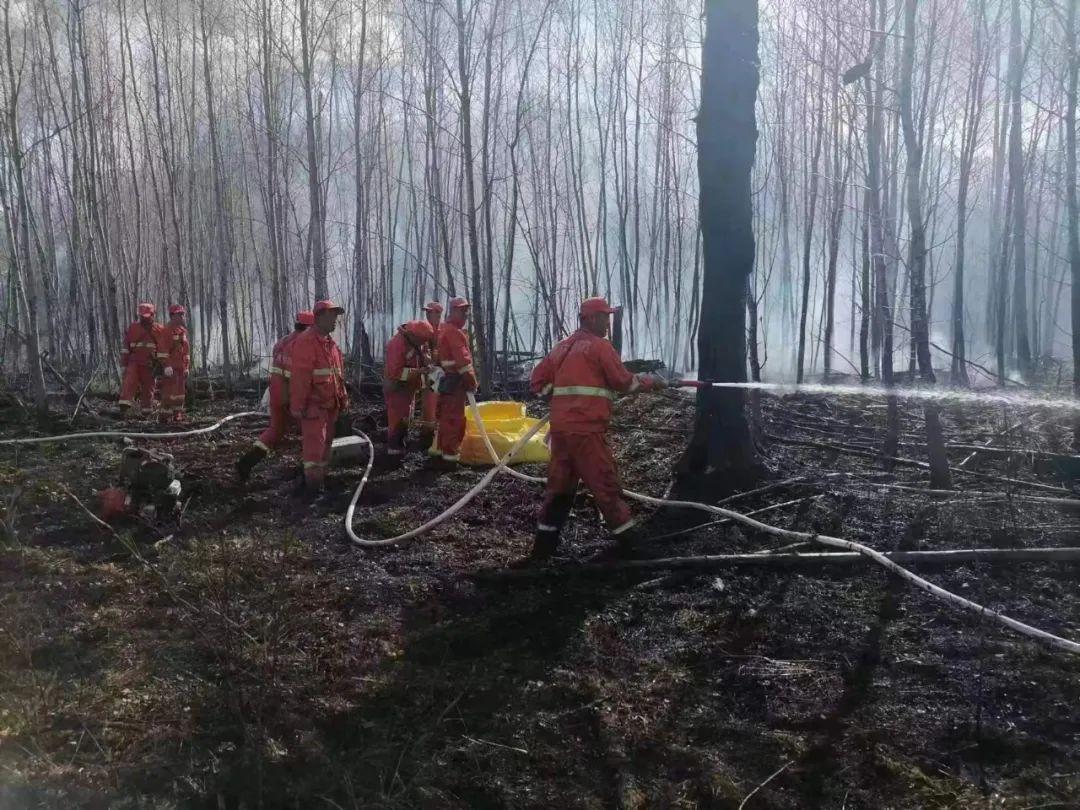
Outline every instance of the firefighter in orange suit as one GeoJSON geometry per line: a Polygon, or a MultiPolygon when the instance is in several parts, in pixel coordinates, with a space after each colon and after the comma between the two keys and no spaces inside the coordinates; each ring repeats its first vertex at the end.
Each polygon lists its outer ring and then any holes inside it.
{"type": "Polygon", "coordinates": [[[170,421],[180,422],[184,421],[184,410],[186,395],[186,384],[190,366],[190,344],[185,323],[186,311],[183,306],[176,304],[169,307],[169,322],[162,328],[156,357],[163,368],[163,379],[161,385],[161,408],[160,419],[162,423],[170,421]]]}
{"type": "Polygon", "coordinates": [[[291,344],[291,375],[289,389],[289,405],[292,416],[299,421],[301,427],[305,486],[309,491],[319,492],[324,488],[337,416],[348,408],[348,398],[345,385],[343,356],[331,335],[336,327],[337,318],[346,311],[327,299],[316,303],[313,309],[315,323],[291,344]]]}
{"type": "Polygon", "coordinates": [[[467,400],[466,394],[478,387],[467,335],[464,330],[468,317],[470,305],[466,299],[458,297],[449,301],[449,315],[438,332],[437,351],[443,375],[439,383],[437,414],[437,446],[434,455],[448,462],[457,462],[460,458],[459,450],[466,430],[465,409],[467,400]]]}
{"type": "MultiPolygon", "coordinates": [[[[438,395],[433,386],[433,381],[426,377],[421,390],[422,419],[421,426],[425,441],[429,443],[437,423],[437,409],[438,395]]],[[[427,323],[431,325],[433,331],[429,346],[429,361],[433,366],[438,366],[438,352],[437,341],[442,319],[443,307],[440,303],[432,301],[425,305],[424,310],[427,323]]]]}
{"type": "Polygon", "coordinates": [[[387,411],[387,455],[400,457],[405,453],[408,430],[413,414],[416,394],[422,387],[425,375],[430,371],[428,356],[429,345],[434,336],[434,330],[429,322],[417,320],[402,325],[386,345],[384,371],[384,395],[387,411]]]}
{"type": "Polygon", "coordinates": [[[122,385],[118,402],[122,415],[126,414],[134,404],[137,395],[142,409],[147,411],[152,407],[155,382],[154,370],[162,331],[162,326],[154,321],[156,310],[152,303],[139,303],[137,309],[138,319],[127,328],[121,353],[121,363],[124,369],[122,385]]]}
{"type": "Polygon", "coordinates": [[[272,350],[268,387],[270,423],[246,453],[237,462],[237,476],[242,481],[246,481],[257,464],[267,457],[272,450],[280,443],[288,429],[291,421],[289,405],[289,386],[291,375],[291,346],[302,333],[314,324],[314,314],[310,311],[301,311],[296,314],[294,321],[294,330],[277,341],[272,350]]]}
{"type": "Polygon", "coordinates": [[[612,403],[618,395],[665,388],[663,379],[649,375],[635,375],[626,369],[613,346],[607,339],[610,314],[614,311],[603,298],[589,298],[580,304],[580,329],[558,344],[533,371],[530,382],[532,393],[550,397],[550,459],[545,496],[539,517],[536,536],[530,560],[541,561],[550,558],[557,548],[560,531],[570,513],[579,481],[583,481],[590,490],[610,532],[622,547],[629,546],[634,523],[629,506],[622,497],[620,479],[607,437],[612,403]]]}

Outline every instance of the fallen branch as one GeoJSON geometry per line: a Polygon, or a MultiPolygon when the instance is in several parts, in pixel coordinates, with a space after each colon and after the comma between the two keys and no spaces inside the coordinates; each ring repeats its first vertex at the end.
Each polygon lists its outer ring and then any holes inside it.
{"type": "Polygon", "coordinates": [[[1028,503],[1035,503],[1073,510],[1080,510],[1080,499],[1058,498],[1010,493],[1000,493],[980,491],[956,490],[941,490],[893,484],[867,482],[866,486],[883,488],[920,493],[933,496],[949,497],[955,499],[960,496],[974,500],[997,501],[1018,501],[1028,503]]]}
{"type": "MultiPolygon", "coordinates": [[[[930,470],[929,463],[903,457],[887,456],[881,453],[854,448],[844,445],[781,437],[770,434],[763,434],[765,438],[781,443],[835,452],[848,455],[877,460],[888,460],[900,465],[917,467],[921,469],[930,470]]],[[[1038,482],[1028,481],[972,471],[951,466],[950,470],[966,475],[993,481],[1058,493],[1067,494],[1067,490],[1038,482]]]]}
{"type": "MultiPolygon", "coordinates": [[[[691,533],[700,529],[717,526],[732,522],[730,518],[724,518],[719,520],[706,522],[669,533],[649,538],[650,542],[670,539],[691,533]]],[[[825,494],[818,494],[771,505],[746,513],[747,517],[806,502],[822,498],[825,494]]]]}
{"type": "MultiPolygon", "coordinates": [[[[641,560],[630,560],[608,563],[588,563],[517,569],[499,569],[480,572],[475,575],[478,579],[493,580],[531,578],[555,575],[562,577],[568,574],[599,575],[621,572],[664,570],[688,570],[702,572],[744,567],[766,567],[814,569],[830,566],[847,567],[875,560],[864,553],[844,552],[783,553],[760,552],[736,554],[683,556],[641,560]]],[[[881,552],[881,557],[898,564],[929,566],[953,566],[965,563],[984,562],[1080,563],[1080,547],[1058,548],[1014,548],[1008,549],[986,548],[934,551],[881,552]]]]}
{"type": "Polygon", "coordinates": [[[757,793],[774,779],[784,772],[793,763],[789,761],[783,765],[751,791],[742,801],[737,810],[743,810],[748,801],[757,793]]]}

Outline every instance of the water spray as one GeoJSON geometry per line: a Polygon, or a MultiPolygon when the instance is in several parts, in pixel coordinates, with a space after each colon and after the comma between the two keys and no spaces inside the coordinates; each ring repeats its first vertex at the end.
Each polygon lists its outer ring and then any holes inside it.
{"type": "Polygon", "coordinates": [[[1007,393],[998,393],[942,388],[903,388],[879,386],[838,385],[803,383],[733,382],[682,380],[671,383],[671,387],[737,389],[767,391],[781,396],[799,393],[885,398],[890,397],[928,401],[944,404],[966,404],[1003,405],[1015,407],[1041,407],[1061,410],[1080,411],[1080,400],[1068,398],[1044,398],[1035,396],[1007,393]]]}

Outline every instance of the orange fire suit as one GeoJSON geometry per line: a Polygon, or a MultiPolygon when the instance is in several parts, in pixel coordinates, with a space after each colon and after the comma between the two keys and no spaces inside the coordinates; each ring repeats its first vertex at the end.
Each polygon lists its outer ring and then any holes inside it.
{"type": "Polygon", "coordinates": [[[414,343],[402,326],[386,346],[384,373],[384,397],[387,410],[388,430],[387,434],[388,454],[394,457],[405,453],[408,429],[413,416],[415,396],[424,383],[422,371],[427,364],[426,350],[428,345],[414,343]]]}
{"type": "Polygon", "coordinates": [[[345,386],[343,356],[332,337],[322,334],[315,328],[310,328],[298,336],[290,345],[291,363],[291,375],[289,387],[289,404],[291,415],[300,422],[302,436],[305,479],[308,485],[317,488],[323,484],[329,460],[337,416],[348,407],[348,396],[345,386]]]}
{"type": "Polygon", "coordinates": [[[458,461],[460,447],[466,431],[465,409],[467,400],[466,393],[476,389],[477,382],[467,336],[463,329],[451,322],[444,322],[440,327],[437,344],[441,367],[445,374],[442,386],[443,390],[438,395],[437,413],[438,425],[438,452],[446,461],[458,461]]]}
{"type": "Polygon", "coordinates": [[[279,444],[288,430],[291,421],[290,412],[291,346],[303,332],[294,331],[278,340],[272,350],[272,362],[269,378],[269,406],[270,424],[260,435],[253,445],[267,453],[279,444]]]}
{"type": "Polygon", "coordinates": [[[157,353],[157,358],[163,367],[172,369],[171,376],[162,377],[161,394],[162,418],[169,412],[177,422],[184,418],[184,408],[186,396],[186,383],[190,365],[190,345],[186,326],[167,323],[161,330],[157,353]]]}
{"type": "Polygon", "coordinates": [[[119,400],[120,406],[133,406],[137,394],[141,406],[145,411],[152,407],[155,384],[154,365],[163,328],[159,323],[139,320],[133,323],[128,327],[121,352],[121,361],[125,370],[119,400]]]}
{"type": "MultiPolygon", "coordinates": [[[[421,388],[422,426],[424,430],[433,432],[437,424],[437,413],[438,393],[427,384],[426,379],[421,388]]],[[[439,362],[438,357],[438,333],[428,346],[429,356],[429,362],[433,365],[437,366],[439,362]]]]}
{"type": "Polygon", "coordinates": [[[530,387],[535,394],[551,396],[550,425],[550,459],[545,496],[538,523],[539,531],[558,531],[568,516],[579,481],[583,481],[590,490],[609,529],[616,535],[632,525],[630,508],[622,497],[618,472],[607,438],[612,403],[618,394],[650,389],[655,385],[651,378],[637,376],[626,369],[611,343],[584,330],[580,330],[561,342],[531,373],[530,387]]]}

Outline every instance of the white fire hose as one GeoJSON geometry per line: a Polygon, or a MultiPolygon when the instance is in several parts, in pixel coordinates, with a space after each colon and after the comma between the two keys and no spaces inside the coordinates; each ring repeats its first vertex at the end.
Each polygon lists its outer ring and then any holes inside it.
{"type": "Polygon", "coordinates": [[[153,440],[196,437],[216,431],[229,422],[239,419],[259,416],[266,417],[266,412],[250,411],[230,415],[209,426],[186,431],[160,432],[137,432],[119,431],[87,432],[24,438],[0,440],[0,445],[9,445],[63,443],[70,441],[97,438],[125,438],[153,440]]]}
{"type": "MultiPolygon", "coordinates": [[[[954,606],[991,619],[1017,632],[1073,654],[1080,654],[1080,643],[1041,630],[948,591],[911,572],[877,551],[863,544],[830,536],[778,528],[733,511],[709,504],[658,498],[628,490],[622,490],[628,498],[654,506],[694,509],[718,515],[766,533],[786,539],[813,543],[860,553],[891,571],[916,587],[954,606]]],[[[383,547],[399,545],[431,530],[460,511],[501,472],[505,471],[515,478],[532,483],[546,483],[546,478],[521,473],[508,465],[516,454],[549,420],[545,417],[518,440],[502,458],[498,457],[482,420],[474,395],[470,392],[468,396],[469,408],[491,458],[496,463],[465,495],[446,510],[417,528],[396,537],[380,540],[365,540],[357,536],[352,528],[355,507],[370,474],[374,459],[374,446],[366,435],[360,434],[369,446],[369,459],[363,477],[350,502],[345,518],[345,527],[350,540],[361,547],[383,547]]]]}

